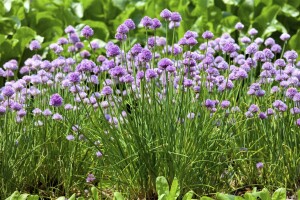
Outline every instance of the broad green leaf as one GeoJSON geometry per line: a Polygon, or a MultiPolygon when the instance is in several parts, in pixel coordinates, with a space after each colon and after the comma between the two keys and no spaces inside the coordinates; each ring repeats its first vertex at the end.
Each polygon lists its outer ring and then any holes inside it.
{"type": "Polygon", "coordinates": [[[234,200],[235,196],[233,195],[226,194],[220,193],[218,192],[216,195],[216,199],[219,200],[234,200]]]}
{"type": "Polygon", "coordinates": [[[124,200],[124,198],[120,192],[114,192],[114,200],[124,200]]]}
{"type": "Polygon", "coordinates": [[[230,33],[234,31],[235,31],[235,24],[241,20],[236,16],[232,16],[234,15],[226,17],[221,20],[220,27],[222,31],[223,32],[230,33]]]}
{"type": "Polygon", "coordinates": [[[28,27],[20,27],[22,28],[18,29],[16,33],[14,34],[13,39],[15,39],[19,40],[18,47],[20,52],[23,52],[25,48],[29,43],[31,40],[35,38],[36,34],[36,32],[32,29],[28,27]]]}
{"type": "Polygon", "coordinates": [[[18,200],[27,200],[27,197],[30,195],[28,194],[21,194],[18,198],[18,200]]]}
{"type": "Polygon", "coordinates": [[[300,200],[300,190],[298,190],[297,193],[297,199],[300,200]]]}
{"type": "Polygon", "coordinates": [[[268,6],[264,7],[264,8],[259,16],[256,18],[255,19],[253,26],[254,27],[258,29],[260,35],[264,29],[272,23],[272,22],[276,17],[280,10],[280,6],[276,5],[271,5],[273,6],[268,6]]]}
{"type": "Polygon", "coordinates": [[[65,200],[67,198],[63,196],[60,197],[55,200],[65,200]]]}
{"type": "Polygon", "coordinates": [[[4,6],[7,12],[9,12],[11,9],[13,0],[4,0],[4,6]]]}
{"type": "Polygon", "coordinates": [[[6,200],[17,200],[20,195],[21,194],[17,191],[15,191],[12,195],[7,198],[6,200]]]}
{"type": "Polygon", "coordinates": [[[300,5],[300,1],[298,0],[288,0],[288,4],[292,5],[293,7],[298,8],[300,5]]]}
{"type": "Polygon", "coordinates": [[[205,196],[203,196],[199,199],[202,200],[213,200],[213,198],[205,196]]]}
{"type": "Polygon", "coordinates": [[[71,6],[74,11],[75,14],[80,18],[82,18],[84,14],[84,12],[82,4],[80,3],[73,2],[71,6]]]}
{"type": "Polygon", "coordinates": [[[173,180],[169,194],[167,199],[170,200],[178,199],[176,198],[179,196],[180,192],[179,184],[178,183],[178,179],[175,177],[173,180]]]}
{"type": "Polygon", "coordinates": [[[98,189],[97,188],[93,186],[91,189],[93,199],[96,200],[98,200],[98,189]]]}
{"type": "MultiPolygon", "coordinates": [[[[194,192],[192,191],[190,191],[188,192],[184,195],[182,200],[191,200],[194,194],[194,192]]],[[[208,200],[210,199],[205,199],[208,200]]]]}
{"type": "Polygon", "coordinates": [[[287,32],[286,28],[280,23],[275,20],[274,19],[273,23],[270,24],[264,31],[262,35],[263,38],[269,37],[272,33],[277,31],[280,32],[287,32]]]}
{"type": "Polygon", "coordinates": [[[74,194],[67,200],[76,200],[76,195],[74,194]]]}
{"type": "Polygon", "coordinates": [[[259,196],[261,200],[271,200],[271,196],[269,191],[265,188],[263,190],[259,192],[259,196]]]}
{"type": "Polygon", "coordinates": [[[235,196],[234,200],[245,200],[243,197],[239,196],[235,196]]]}
{"type": "Polygon", "coordinates": [[[274,200],[286,200],[286,189],[284,188],[280,188],[276,190],[273,194],[271,199],[274,200]]]}
{"type": "Polygon", "coordinates": [[[156,190],[158,194],[158,196],[160,196],[164,194],[168,195],[169,193],[169,186],[167,181],[165,177],[161,176],[160,176],[156,178],[156,190]]]}
{"type": "Polygon", "coordinates": [[[223,0],[224,3],[230,5],[237,5],[242,1],[240,0],[223,0]]]}
{"type": "Polygon", "coordinates": [[[163,194],[158,196],[158,200],[167,200],[167,194],[163,194]]]}
{"type": "Polygon", "coordinates": [[[299,10],[292,6],[288,4],[284,4],[284,5],[281,10],[286,16],[295,17],[299,16],[299,10]]]}
{"type": "Polygon", "coordinates": [[[120,9],[120,10],[124,10],[125,7],[128,2],[128,0],[112,0],[114,6],[120,9]]]}
{"type": "Polygon", "coordinates": [[[39,196],[37,195],[29,195],[27,198],[27,200],[39,200],[39,196]]]}
{"type": "Polygon", "coordinates": [[[247,200],[256,200],[256,197],[249,192],[246,192],[244,195],[244,199],[247,200]]]}
{"type": "Polygon", "coordinates": [[[300,44],[300,30],[298,30],[296,34],[292,36],[288,43],[289,47],[291,48],[289,49],[293,49],[297,50],[297,52],[300,56],[300,48],[299,50],[300,44]]]}

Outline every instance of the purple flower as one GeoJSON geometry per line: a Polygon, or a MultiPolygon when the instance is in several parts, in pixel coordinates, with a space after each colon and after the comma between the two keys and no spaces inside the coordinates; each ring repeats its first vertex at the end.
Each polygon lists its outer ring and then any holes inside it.
{"type": "Polygon", "coordinates": [[[258,169],[262,169],[264,165],[263,164],[262,162],[258,162],[256,165],[257,170],[258,169]]]}
{"type": "Polygon", "coordinates": [[[70,33],[75,33],[75,30],[73,26],[69,25],[69,26],[65,28],[65,33],[69,34],[70,33]]]}
{"type": "Polygon", "coordinates": [[[250,44],[248,47],[247,45],[246,51],[245,49],[246,54],[255,54],[258,50],[259,47],[258,46],[256,43],[254,43],[250,44]]]}
{"type": "Polygon", "coordinates": [[[127,19],[127,21],[126,19],[124,23],[129,29],[130,30],[136,29],[135,28],[135,24],[133,20],[131,19],[127,19]]]}
{"type": "Polygon", "coordinates": [[[288,107],[287,106],[285,103],[280,100],[275,100],[275,103],[274,101],[273,106],[277,109],[282,112],[286,111],[288,107]]]}
{"type": "Polygon", "coordinates": [[[120,77],[125,75],[126,73],[126,69],[124,69],[124,68],[120,66],[117,66],[109,70],[110,75],[114,77],[120,77]]]}
{"type": "Polygon", "coordinates": [[[81,31],[81,33],[84,37],[88,38],[92,36],[93,36],[94,32],[92,28],[90,26],[86,25],[81,31]]]}
{"type": "Polygon", "coordinates": [[[109,86],[104,86],[101,92],[102,95],[107,96],[112,94],[113,92],[112,88],[109,86]]]}
{"type": "Polygon", "coordinates": [[[100,47],[99,43],[96,41],[92,41],[90,44],[92,49],[95,50],[99,49],[100,47]]]}
{"type": "Polygon", "coordinates": [[[274,114],[274,110],[272,108],[268,108],[266,112],[268,116],[269,115],[273,115],[274,114]]]}
{"type": "MultiPolygon", "coordinates": [[[[300,118],[296,120],[296,124],[299,128],[300,127],[300,118]]],[[[0,113],[1,113],[1,112],[0,111],[0,113]]]]}
{"type": "Polygon", "coordinates": [[[288,88],[285,95],[289,98],[292,99],[294,98],[292,97],[296,96],[294,95],[298,93],[298,92],[296,88],[288,88]]]}
{"type": "Polygon", "coordinates": [[[97,150],[96,155],[98,158],[103,156],[102,155],[102,154],[99,150],[98,152],[97,150]]]}
{"type": "Polygon", "coordinates": [[[138,54],[139,60],[139,61],[144,62],[149,62],[152,58],[152,54],[150,50],[146,49],[142,49],[141,53],[138,54]]]}
{"type": "Polygon", "coordinates": [[[152,21],[153,23],[151,27],[149,28],[153,29],[156,29],[161,27],[161,22],[156,18],[155,17],[152,21]]]}
{"type": "Polygon", "coordinates": [[[241,22],[237,22],[239,23],[236,23],[235,28],[237,30],[241,30],[245,27],[244,26],[241,22]]]}
{"type": "Polygon", "coordinates": [[[29,46],[29,48],[31,51],[40,49],[41,47],[40,42],[36,40],[35,40],[31,41],[31,42],[29,46]]]}
{"type": "Polygon", "coordinates": [[[280,45],[276,44],[275,44],[271,47],[271,51],[273,51],[275,53],[280,53],[282,49],[280,45]]]}
{"type": "Polygon", "coordinates": [[[21,104],[17,102],[13,102],[10,106],[12,110],[17,111],[21,110],[22,109],[22,105],[21,104]]]}
{"type": "Polygon", "coordinates": [[[280,38],[282,41],[286,41],[290,39],[290,35],[286,33],[283,33],[280,37],[280,38]]]}
{"type": "Polygon", "coordinates": [[[129,28],[124,24],[122,24],[118,26],[117,31],[119,33],[123,34],[127,34],[129,32],[129,28]]]}
{"type": "Polygon", "coordinates": [[[180,22],[182,20],[181,15],[177,12],[172,12],[170,17],[170,21],[176,22],[180,22]]]}
{"type": "Polygon", "coordinates": [[[154,71],[156,70],[151,69],[147,69],[146,72],[146,77],[148,80],[151,79],[156,78],[158,76],[156,72],[154,71]]]}
{"type": "Polygon", "coordinates": [[[274,45],[275,44],[275,40],[272,38],[267,38],[264,43],[266,45],[264,46],[270,47],[274,45]]]}
{"type": "Polygon", "coordinates": [[[2,95],[9,98],[9,97],[13,96],[15,92],[13,88],[10,86],[6,86],[2,88],[2,95]]]}
{"type": "Polygon", "coordinates": [[[63,120],[62,114],[61,116],[59,113],[55,113],[52,117],[53,120],[57,120],[58,121],[63,120]]]}
{"type": "Polygon", "coordinates": [[[252,118],[253,117],[253,113],[249,111],[248,110],[245,114],[246,118],[252,118]]]}
{"type": "Polygon", "coordinates": [[[263,112],[260,112],[259,114],[259,118],[262,119],[262,120],[267,118],[267,114],[263,112]]]}
{"type": "Polygon", "coordinates": [[[150,17],[146,16],[141,19],[141,24],[146,28],[150,28],[152,26],[153,22],[153,21],[150,17]]]}
{"type": "Polygon", "coordinates": [[[257,105],[253,104],[249,107],[248,111],[252,112],[250,113],[255,113],[259,111],[259,107],[257,105]]]}
{"type": "Polygon", "coordinates": [[[212,39],[214,37],[213,33],[209,31],[205,31],[202,35],[202,38],[207,39],[212,39]]]}
{"type": "Polygon", "coordinates": [[[57,93],[55,94],[53,94],[50,98],[50,100],[49,105],[51,106],[58,107],[62,105],[63,103],[63,98],[57,93]]]}
{"type": "Polygon", "coordinates": [[[162,58],[158,63],[159,68],[161,69],[165,69],[169,66],[174,64],[173,63],[170,59],[166,58],[162,58]]]}
{"type": "Polygon", "coordinates": [[[43,115],[46,116],[51,116],[52,114],[52,113],[49,109],[45,109],[43,112],[43,115]]]}
{"type": "Polygon", "coordinates": [[[224,108],[224,109],[229,107],[230,105],[230,101],[226,100],[225,100],[221,102],[221,107],[224,108]]]}
{"type": "Polygon", "coordinates": [[[91,183],[96,180],[95,176],[92,174],[88,174],[87,179],[86,177],[86,182],[89,183],[91,183]]]}
{"type": "Polygon", "coordinates": [[[66,136],[67,141],[68,140],[71,141],[75,140],[75,139],[74,135],[70,135],[72,134],[66,136]]]}
{"type": "Polygon", "coordinates": [[[0,116],[5,114],[6,112],[6,107],[2,106],[0,106],[0,116]]]}
{"type": "Polygon", "coordinates": [[[120,48],[118,48],[120,47],[116,45],[111,42],[108,42],[105,48],[106,48],[106,55],[109,57],[114,57],[120,54],[121,52],[120,48]]]}
{"type": "Polygon", "coordinates": [[[169,20],[170,16],[171,18],[172,12],[170,10],[166,9],[165,9],[161,11],[160,16],[161,17],[166,20],[169,20]]]}
{"type": "Polygon", "coordinates": [[[252,36],[256,35],[258,32],[255,28],[251,28],[248,32],[249,35],[252,36]]]}
{"type": "Polygon", "coordinates": [[[61,45],[65,45],[68,44],[68,40],[66,38],[62,37],[63,38],[59,38],[57,42],[57,44],[61,45]]]}
{"type": "Polygon", "coordinates": [[[292,96],[293,101],[298,102],[300,102],[300,94],[298,91],[297,93],[297,89],[296,92],[293,96],[293,98],[292,96]]]}
{"type": "Polygon", "coordinates": [[[232,53],[236,51],[236,49],[233,43],[229,42],[228,42],[225,44],[224,45],[222,48],[222,50],[226,53],[232,53]]]}
{"type": "Polygon", "coordinates": [[[293,61],[297,59],[298,55],[296,51],[292,50],[291,51],[287,51],[284,53],[284,57],[285,57],[287,61],[292,60],[293,61]]]}

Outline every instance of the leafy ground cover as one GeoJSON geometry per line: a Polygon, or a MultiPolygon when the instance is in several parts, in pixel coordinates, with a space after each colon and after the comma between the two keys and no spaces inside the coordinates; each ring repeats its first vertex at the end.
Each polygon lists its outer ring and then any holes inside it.
{"type": "Polygon", "coordinates": [[[25,60],[24,65],[15,60],[6,61],[0,70],[0,74],[5,81],[0,97],[0,141],[1,197],[6,197],[16,190],[47,196],[57,197],[62,195],[81,194],[95,184],[100,191],[120,191],[129,199],[158,197],[157,177],[163,175],[169,184],[176,176],[180,187],[180,193],[185,194],[192,190],[195,195],[209,194],[218,191],[231,191],[246,187],[267,187],[270,191],[280,186],[296,192],[299,185],[299,160],[300,92],[298,91],[300,75],[297,51],[288,49],[288,42],[292,37],[287,33],[282,33],[276,40],[270,37],[264,40],[255,28],[247,29],[241,21],[234,24],[234,37],[227,33],[217,37],[210,31],[199,32],[187,31],[180,37],[179,33],[184,22],[180,13],[163,9],[158,18],[142,17],[139,25],[130,19],[126,19],[117,27],[114,41],[106,41],[104,48],[96,38],[94,29],[88,25],[81,27],[67,26],[64,30],[66,36],[49,45],[50,57],[37,54],[43,45],[37,40],[32,40],[28,46],[33,56],[25,60]],[[144,36],[144,40],[138,43],[134,34],[137,28],[144,36]]]}

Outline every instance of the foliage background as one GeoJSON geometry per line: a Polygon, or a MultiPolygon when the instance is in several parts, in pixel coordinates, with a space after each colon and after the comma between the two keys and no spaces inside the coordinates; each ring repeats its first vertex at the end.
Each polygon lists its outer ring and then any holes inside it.
{"type": "MultiPolygon", "coordinates": [[[[18,60],[20,64],[27,58],[33,54],[26,48],[29,42],[34,38],[44,42],[41,50],[46,57],[48,53],[47,45],[56,42],[64,33],[64,28],[69,25],[77,26],[78,29],[86,24],[92,27],[95,31],[96,37],[101,39],[103,43],[114,38],[115,31],[118,25],[128,18],[131,18],[138,24],[143,16],[157,17],[163,8],[169,8],[171,11],[179,11],[183,18],[181,25],[178,31],[179,38],[189,29],[202,33],[206,30],[210,30],[217,36],[224,32],[235,34],[234,25],[240,20],[245,26],[245,31],[252,27],[256,28],[259,32],[259,36],[265,38],[271,36],[275,38],[277,43],[282,44],[278,39],[280,34],[284,32],[289,33],[292,37],[287,47],[295,49],[300,53],[300,30],[297,29],[300,25],[300,18],[299,14],[300,4],[300,0],[153,0],[43,0],[5,0],[0,2],[0,63],[1,65],[8,60],[13,58],[18,60]]],[[[135,31],[137,41],[145,37],[142,29],[135,31]]]]}

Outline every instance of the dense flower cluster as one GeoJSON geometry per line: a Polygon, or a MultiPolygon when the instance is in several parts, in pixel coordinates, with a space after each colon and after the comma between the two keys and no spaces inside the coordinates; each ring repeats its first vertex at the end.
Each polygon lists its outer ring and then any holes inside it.
{"type": "MultiPolygon", "coordinates": [[[[68,26],[65,30],[67,37],[61,39],[48,47],[58,56],[52,60],[46,60],[37,54],[27,59],[20,69],[16,60],[7,61],[0,70],[0,76],[6,78],[5,86],[0,89],[0,118],[7,113],[12,113],[17,123],[22,123],[27,116],[33,117],[34,124],[40,127],[44,125],[38,116],[43,116],[47,120],[53,120],[57,123],[67,123],[68,113],[72,112],[89,117],[89,112],[96,112],[112,127],[118,127],[128,123],[128,114],[133,110],[127,110],[126,100],[140,100],[145,103],[162,105],[166,102],[172,102],[174,106],[180,107],[180,98],[185,95],[189,96],[191,104],[212,116],[216,116],[216,126],[222,126],[221,122],[224,117],[232,116],[232,121],[237,120],[236,115],[242,120],[276,120],[289,117],[296,128],[300,126],[300,71],[297,67],[298,53],[293,50],[286,51],[272,38],[263,39],[254,37],[258,34],[257,29],[251,29],[236,41],[227,32],[217,38],[211,31],[205,31],[200,38],[197,32],[187,31],[177,43],[171,44],[165,37],[157,36],[151,36],[151,32],[162,27],[162,23],[166,23],[174,32],[182,20],[180,13],[165,9],[161,13],[162,22],[158,19],[145,16],[140,22],[149,35],[144,44],[136,43],[124,51],[130,31],[136,28],[135,23],[129,18],[117,28],[115,38],[120,41],[120,45],[109,41],[105,46],[105,55],[101,55],[97,50],[101,47],[97,42],[91,40],[94,34],[93,28],[86,26],[82,29],[80,36],[74,27],[68,26]],[[31,109],[29,105],[31,101],[37,101],[38,107],[31,109]],[[22,77],[18,79],[13,79],[18,69],[22,77]],[[88,40],[89,45],[85,47],[84,39],[88,40]]],[[[178,116],[178,124],[198,118],[204,113],[193,110],[189,110],[182,116],[178,116]]],[[[65,138],[70,141],[85,138],[80,133],[80,129],[77,125],[65,138]]],[[[40,49],[40,43],[34,39],[28,47],[33,51],[40,49]]],[[[239,22],[235,27],[241,35],[244,28],[243,24],[239,22]]],[[[285,43],[290,37],[286,32],[279,37],[285,43]]],[[[93,174],[89,174],[86,180],[89,184],[96,179],[93,174]]],[[[100,158],[106,153],[97,151],[96,156],[100,158]]],[[[263,163],[257,163],[256,168],[263,169],[263,163]]]]}

